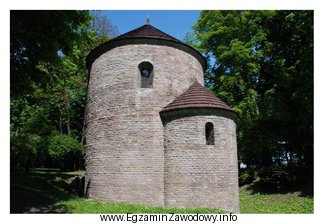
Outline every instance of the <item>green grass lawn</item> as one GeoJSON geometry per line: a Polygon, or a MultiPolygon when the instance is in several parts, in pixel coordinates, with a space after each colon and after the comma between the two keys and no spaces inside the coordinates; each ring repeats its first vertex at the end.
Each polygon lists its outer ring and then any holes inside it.
{"type": "Polygon", "coordinates": [[[313,197],[309,196],[300,196],[303,194],[299,191],[288,192],[282,193],[268,193],[270,192],[265,193],[255,192],[251,189],[251,185],[246,185],[240,188],[240,213],[251,214],[259,213],[264,214],[294,214],[309,213],[313,213],[313,206],[314,202],[313,197]]]}
{"type": "MultiPolygon", "coordinates": [[[[168,208],[155,207],[142,205],[136,205],[124,203],[116,203],[104,202],[96,200],[80,198],[68,191],[68,183],[76,176],[81,175],[85,172],[60,172],[56,170],[37,169],[33,169],[28,175],[22,171],[17,171],[11,172],[10,209],[12,213],[60,213],[64,212],[69,213],[225,213],[225,211],[207,208],[192,208],[188,209],[168,208]]],[[[313,197],[307,196],[301,196],[301,192],[297,191],[276,193],[258,191],[251,185],[246,185],[240,188],[240,205],[241,213],[266,213],[270,214],[303,213],[313,213],[313,197]]]]}
{"type": "Polygon", "coordinates": [[[95,200],[91,199],[86,199],[78,198],[76,199],[71,199],[66,201],[62,201],[57,203],[58,206],[62,206],[72,213],[85,214],[101,213],[105,214],[110,213],[166,213],[164,214],[173,213],[180,213],[185,214],[183,213],[194,214],[199,213],[203,214],[208,213],[228,213],[222,210],[207,208],[189,208],[184,209],[176,208],[166,208],[149,206],[143,205],[139,205],[123,203],[112,203],[95,200]]]}

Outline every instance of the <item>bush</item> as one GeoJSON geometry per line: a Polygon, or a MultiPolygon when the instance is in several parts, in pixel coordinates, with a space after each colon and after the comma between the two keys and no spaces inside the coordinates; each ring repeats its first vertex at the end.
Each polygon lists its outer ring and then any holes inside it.
{"type": "Polygon", "coordinates": [[[12,169],[16,168],[17,167],[25,167],[27,172],[28,172],[30,167],[34,162],[38,152],[41,149],[43,142],[40,136],[35,134],[18,132],[11,132],[10,135],[10,165],[12,169]]]}
{"type": "Polygon", "coordinates": [[[239,185],[241,186],[252,183],[255,179],[255,172],[253,170],[247,169],[245,169],[240,171],[239,180],[239,185]]]}
{"type": "Polygon", "coordinates": [[[259,183],[268,185],[271,187],[280,188],[288,186],[295,182],[296,182],[296,176],[292,174],[292,171],[286,167],[280,166],[275,166],[271,167],[267,167],[263,168],[258,172],[258,176],[260,179],[259,183]]]}
{"type": "Polygon", "coordinates": [[[63,170],[76,170],[80,165],[82,159],[83,151],[83,145],[76,139],[71,136],[62,134],[52,134],[49,139],[48,152],[49,156],[55,161],[57,162],[59,167],[63,170]]]}

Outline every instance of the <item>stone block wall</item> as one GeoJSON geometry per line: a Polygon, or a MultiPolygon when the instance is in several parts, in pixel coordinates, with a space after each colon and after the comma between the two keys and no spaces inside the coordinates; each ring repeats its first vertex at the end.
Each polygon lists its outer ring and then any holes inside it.
{"type": "Polygon", "coordinates": [[[88,197],[111,201],[119,201],[164,206],[164,130],[159,113],[161,109],[190,87],[196,80],[203,85],[203,70],[201,65],[194,56],[173,47],[156,45],[134,44],[114,48],[103,54],[93,62],[89,75],[88,96],[85,120],[86,130],[86,154],[85,158],[86,168],[86,185],[85,190],[88,197]],[[137,66],[144,61],[149,61],[153,66],[153,88],[140,88],[140,72],[137,66]]]}
{"type": "MultiPolygon", "coordinates": [[[[164,138],[165,146],[164,160],[165,172],[164,201],[166,206],[177,207],[212,207],[234,212],[239,212],[238,166],[237,161],[236,126],[231,116],[226,116],[227,112],[219,111],[221,112],[208,115],[197,115],[174,118],[166,122],[165,127],[165,134],[164,138]],[[215,145],[206,145],[205,126],[207,122],[213,123],[214,127],[215,141],[215,145]]],[[[186,114],[186,111],[179,111],[178,114],[186,114]]]]}

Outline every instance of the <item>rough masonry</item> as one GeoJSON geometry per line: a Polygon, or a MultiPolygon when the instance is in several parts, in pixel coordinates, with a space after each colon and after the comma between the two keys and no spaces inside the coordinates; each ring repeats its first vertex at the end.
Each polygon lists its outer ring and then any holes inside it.
{"type": "Polygon", "coordinates": [[[239,212],[238,191],[238,177],[235,114],[231,108],[203,87],[203,79],[206,63],[199,52],[150,25],[146,25],[120,36],[96,48],[88,55],[87,64],[89,71],[88,96],[85,116],[86,138],[86,181],[85,192],[88,197],[102,200],[177,207],[213,207],[235,212],[239,212]],[[212,145],[207,144],[207,137],[213,140],[212,145]]]}

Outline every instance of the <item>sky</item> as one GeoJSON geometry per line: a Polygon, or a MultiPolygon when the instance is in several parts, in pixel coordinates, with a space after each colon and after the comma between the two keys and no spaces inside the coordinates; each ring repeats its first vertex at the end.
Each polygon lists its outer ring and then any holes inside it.
{"type": "Polygon", "coordinates": [[[150,24],[155,27],[168,34],[182,41],[184,38],[186,33],[190,31],[192,26],[195,24],[199,17],[200,11],[196,10],[111,10],[109,11],[101,11],[102,14],[108,17],[109,20],[117,27],[119,31],[119,35],[127,32],[137,28],[145,24],[147,16],[151,17],[150,18],[150,24]]]}

